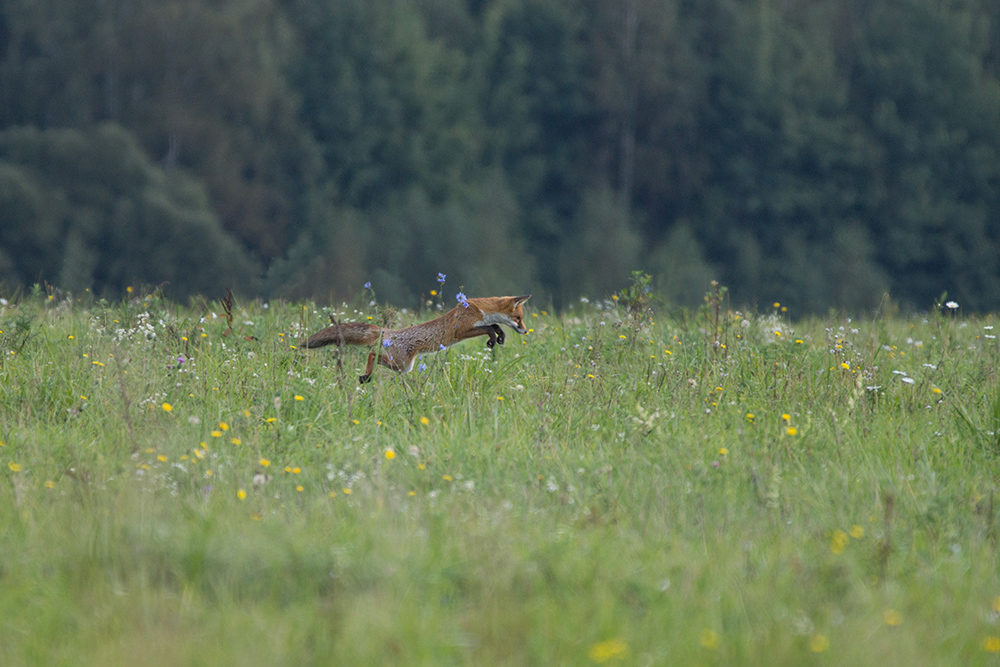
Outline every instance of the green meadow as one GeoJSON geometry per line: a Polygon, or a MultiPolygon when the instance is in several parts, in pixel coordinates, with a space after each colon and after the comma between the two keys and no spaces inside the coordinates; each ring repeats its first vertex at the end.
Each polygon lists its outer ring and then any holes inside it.
{"type": "Polygon", "coordinates": [[[1000,663],[1000,507],[1000,323],[940,305],[923,314],[901,315],[890,307],[859,317],[794,318],[778,305],[738,311],[717,287],[697,312],[658,307],[637,289],[554,313],[542,301],[526,303],[527,336],[509,332],[505,346],[488,351],[483,337],[426,357],[406,376],[378,367],[370,384],[358,385],[367,349],[297,350],[296,342],[334,319],[413,323],[435,316],[436,296],[420,312],[394,311],[360,297],[354,305],[248,301],[175,303],[138,290],[111,304],[85,294],[27,293],[0,306],[0,665],[811,665],[995,665],[1000,663]]]}

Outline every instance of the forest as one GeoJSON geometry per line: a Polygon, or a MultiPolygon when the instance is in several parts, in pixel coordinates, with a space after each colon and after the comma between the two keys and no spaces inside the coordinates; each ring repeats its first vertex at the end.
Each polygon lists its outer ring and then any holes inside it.
{"type": "Polygon", "coordinates": [[[447,274],[447,296],[528,293],[557,306],[621,289],[636,269],[654,276],[656,291],[678,305],[697,303],[713,278],[729,286],[733,300],[753,306],[780,302],[796,313],[872,310],[888,295],[903,308],[927,309],[945,292],[966,311],[1000,310],[1000,4],[992,0],[6,0],[0,7],[0,289],[8,294],[42,283],[74,292],[119,296],[128,285],[161,285],[176,299],[232,289],[247,297],[330,300],[356,296],[368,282],[381,298],[403,306],[416,303],[447,274]]]}

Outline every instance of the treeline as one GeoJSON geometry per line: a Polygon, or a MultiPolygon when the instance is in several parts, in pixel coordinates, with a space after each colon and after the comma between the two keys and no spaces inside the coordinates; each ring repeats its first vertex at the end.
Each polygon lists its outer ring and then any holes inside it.
{"type": "Polygon", "coordinates": [[[169,282],[173,294],[218,293],[228,284],[250,295],[327,298],[353,296],[370,280],[380,297],[405,305],[430,290],[439,271],[470,294],[534,292],[558,302],[621,288],[634,268],[651,272],[663,293],[679,303],[699,298],[712,277],[727,283],[738,301],[781,301],[800,311],[873,307],[887,290],[900,303],[926,308],[945,289],[967,309],[1000,309],[1000,4],[992,0],[6,0],[0,7],[0,283],[10,288],[45,281],[74,290],[117,293],[128,284],[169,282]]]}

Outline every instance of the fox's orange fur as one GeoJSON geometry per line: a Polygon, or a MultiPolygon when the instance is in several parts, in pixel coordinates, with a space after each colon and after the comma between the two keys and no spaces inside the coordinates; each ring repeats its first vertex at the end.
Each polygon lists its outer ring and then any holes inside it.
{"type": "Polygon", "coordinates": [[[489,336],[488,346],[503,345],[506,338],[500,324],[509,326],[518,333],[526,333],[523,321],[523,305],[531,295],[517,296],[470,298],[436,319],[401,329],[385,329],[374,324],[358,323],[335,324],[312,335],[304,343],[304,347],[315,348],[330,345],[363,345],[378,346],[369,355],[365,372],[359,379],[361,383],[369,381],[376,362],[398,372],[410,372],[418,355],[438,351],[465,339],[484,335],[489,336]]]}

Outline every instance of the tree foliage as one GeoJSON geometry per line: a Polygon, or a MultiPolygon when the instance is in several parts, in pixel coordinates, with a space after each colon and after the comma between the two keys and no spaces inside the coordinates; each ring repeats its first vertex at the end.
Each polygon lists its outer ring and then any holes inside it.
{"type": "Polygon", "coordinates": [[[944,290],[969,308],[996,309],[1000,304],[1000,14],[988,0],[704,0],[11,0],[0,6],[0,126],[5,146],[0,167],[0,275],[11,285],[39,281],[109,290],[139,277],[157,283],[169,278],[180,292],[219,291],[226,271],[246,272],[233,284],[271,296],[345,298],[372,280],[383,297],[412,304],[440,272],[471,293],[531,291],[558,302],[617,290],[635,268],[653,272],[663,292],[679,303],[694,301],[711,278],[726,282],[739,302],[780,301],[802,311],[874,307],[887,291],[901,303],[924,308],[944,290]],[[164,240],[202,234],[187,255],[164,250],[164,240]],[[117,242],[113,230],[139,230],[144,239],[117,242]],[[216,247],[215,263],[199,253],[216,247]]]}

